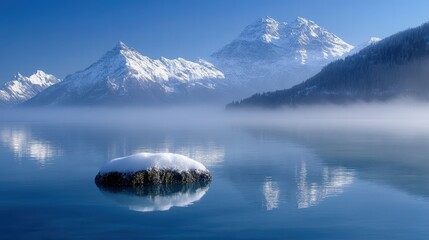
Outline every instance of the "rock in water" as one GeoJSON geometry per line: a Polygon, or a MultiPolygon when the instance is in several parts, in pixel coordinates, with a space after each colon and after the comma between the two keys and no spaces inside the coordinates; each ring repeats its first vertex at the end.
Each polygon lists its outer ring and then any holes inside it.
{"type": "Polygon", "coordinates": [[[210,182],[212,178],[210,173],[204,165],[183,155],[168,153],[140,153],[133,155],[114,159],[109,162],[103,167],[101,169],[95,178],[95,181],[98,186],[113,187],[139,186],[149,184],[176,184],[202,182],[210,182]]]}

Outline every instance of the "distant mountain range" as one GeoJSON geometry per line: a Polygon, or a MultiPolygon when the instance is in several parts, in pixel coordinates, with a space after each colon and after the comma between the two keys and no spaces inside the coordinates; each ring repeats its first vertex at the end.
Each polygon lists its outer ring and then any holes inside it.
{"type": "Polygon", "coordinates": [[[267,107],[294,106],[306,104],[337,103],[341,104],[359,101],[384,101],[397,98],[429,99],[429,22],[421,26],[398,33],[380,41],[376,41],[356,54],[334,62],[324,67],[322,71],[300,84],[288,89],[254,95],[249,98],[227,105],[231,107],[267,107]]]}
{"type": "Polygon", "coordinates": [[[375,38],[355,48],[338,37],[312,21],[299,17],[290,23],[280,22],[265,16],[246,27],[233,41],[214,53],[206,60],[189,61],[182,58],[172,59],[152,59],[143,55],[121,42],[95,63],[83,70],[67,76],[61,81],[51,75],[41,84],[26,81],[19,77],[5,84],[0,92],[0,103],[6,105],[23,104],[29,106],[64,105],[147,105],[218,102],[223,103],[259,92],[269,91],[288,88],[305,80],[319,72],[327,63],[346,57],[380,40],[375,38]]]}
{"type": "Polygon", "coordinates": [[[0,88],[0,105],[9,105],[18,104],[26,101],[30,99],[47,88],[51,86],[60,82],[61,80],[52,75],[46,73],[38,69],[38,71],[27,78],[19,73],[14,76],[13,79],[3,84],[0,88]]]}
{"type": "Polygon", "coordinates": [[[218,92],[216,88],[224,82],[224,74],[206,61],[193,62],[180,58],[171,60],[164,58],[155,60],[142,55],[120,41],[113,49],[105,54],[101,59],[84,70],[67,76],[63,81],[47,89],[27,102],[26,105],[88,105],[111,104],[158,104],[208,100],[215,97],[218,92]]]}

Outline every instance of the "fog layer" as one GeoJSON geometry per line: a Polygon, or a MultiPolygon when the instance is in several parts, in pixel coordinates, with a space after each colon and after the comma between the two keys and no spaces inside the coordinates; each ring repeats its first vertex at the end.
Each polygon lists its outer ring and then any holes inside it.
{"type": "Polygon", "coordinates": [[[409,101],[400,101],[392,103],[377,103],[369,104],[363,103],[342,106],[334,105],[310,106],[295,108],[284,108],[276,110],[226,110],[220,107],[207,106],[193,107],[149,108],[48,108],[0,109],[0,122],[36,122],[58,124],[85,124],[97,126],[150,127],[170,127],[207,128],[229,126],[253,126],[297,128],[343,128],[390,129],[413,131],[429,131],[429,103],[420,103],[409,101]]]}

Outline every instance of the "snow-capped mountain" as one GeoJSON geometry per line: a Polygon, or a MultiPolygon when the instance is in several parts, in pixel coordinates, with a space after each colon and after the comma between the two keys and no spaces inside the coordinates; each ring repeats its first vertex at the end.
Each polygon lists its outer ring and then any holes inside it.
{"type": "Polygon", "coordinates": [[[377,43],[383,39],[376,37],[371,37],[369,40],[362,43],[353,48],[351,51],[344,55],[344,57],[353,55],[357,53],[363,49],[367,47],[377,43]]]}
{"type": "Polygon", "coordinates": [[[245,28],[237,38],[216,52],[212,54],[212,62],[225,73],[225,77],[229,79],[237,85],[244,86],[248,93],[252,93],[271,90],[287,88],[305,80],[320,71],[323,66],[332,61],[341,57],[352,50],[353,46],[347,43],[332,33],[328,31],[314,22],[301,17],[296,18],[292,23],[280,22],[270,17],[266,17],[256,21],[245,28]]]}
{"type": "Polygon", "coordinates": [[[61,81],[54,76],[46,73],[40,70],[28,77],[23,76],[19,73],[14,76],[12,80],[5,83],[1,86],[0,91],[0,104],[5,105],[11,105],[18,104],[30,99],[47,88],[61,81]]]}
{"type": "Polygon", "coordinates": [[[319,73],[300,84],[288,89],[256,94],[240,101],[231,103],[228,107],[269,107],[296,106],[312,104],[345,104],[359,102],[381,102],[402,99],[408,99],[429,101],[429,22],[420,26],[403,31],[379,41],[373,38],[369,45],[355,54],[338,61],[333,62],[326,66],[319,73]]]}
{"type": "Polygon", "coordinates": [[[212,99],[217,93],[216,88],[223,84],[224,74],[208,62],[201,60],[193,62],[180,58],[170,60],[166,58],[152,59],[119,42],[113,49],[105,54],[101,59],[84,70],[67,76],[62,82],[49,88],[29,101],[29,105],[69,105],[92,104],[158,104],[162,103],[188,101],[194,99],[212,99]]]}

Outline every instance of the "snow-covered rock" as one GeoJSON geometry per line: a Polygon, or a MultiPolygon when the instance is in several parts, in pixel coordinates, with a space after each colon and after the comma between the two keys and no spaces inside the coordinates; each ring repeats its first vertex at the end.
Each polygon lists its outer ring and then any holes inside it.
{"type": "Polygon", "coordinates": [[[292,23],[281,22],[269,17],[265,17],[256,21],[245,28],[237,38],[213,54],[211,60],[219,69],[223,71],[230,84],[237,86],[237,89],[246,92],[246,94],[252,94],[258,92],[288,88],[307,79],[321,70],[323,66],[332,61],[340,58],[345,54],[352,50],[353,46],[347,43],[337,36],[314,22],[301,17],[296,18],[292,23]]]}
{"type": "Polygon", "coordinates": [[[201,182],[207,182],[211,181],[211,175],[204,165],[183,155],[170,153],[141,153],[125,157],[113,159],[101,168],[95,179],[97,185],[104,186],[137,186],[147,184],[161,184],[201,182]]]}
{"type": "Polygon", "coordinates": [[[46,73],[38,69],[35,73],[28,77],[24,76],[19,73],[14,76],[12,80],[5,83],[0,88],[0,104],[11,105],[18,104],[30,99],[42,91],[51,86],[59,82],[61,80],[50,74],[46,74],[46,73]]]}
{"type": "Polygon", "coordinates": [[[170,170],[180,172],[195,170],[198,171],[208,171],[204,165],[183,155],[170,153],[139,153],[130,156],[119,158],[114,159],[100,169],[100,173],[117,172],[129,173],[132,172],[132,173],[146,169],[154,168],[160,170],[170,170]]]}
{"type": "Polygon", "coordinates": [[[101,59],[84,70],[67,76],[64,81],[48,89],[29,102],[30,105],[79,105],[116,103],[117,104],[156,104],[170,102],[175,103],[192,99],[206,100],[215,95],[217,86],[223,84],[224,74],[210,63],[203,60],[196,62],[189,61],[182,58],[172,59],[163,58],[157,59],[152,59],[119,42],[113,49],[105,54],[101,59]]]}
{"type": "Polygon", "coordinates": [[[198,201],[205,195],[209,188],[209,182],[198,182],[200,183],[180,184],[169,185],[161,184],[140,187],[118,188],[105,188],[101,187],[100,189],[105,196],[112,199],[119,204],[133,211],[143,212],[162,211],[166,211],[174,207],[186,207],[198,201]]]}

